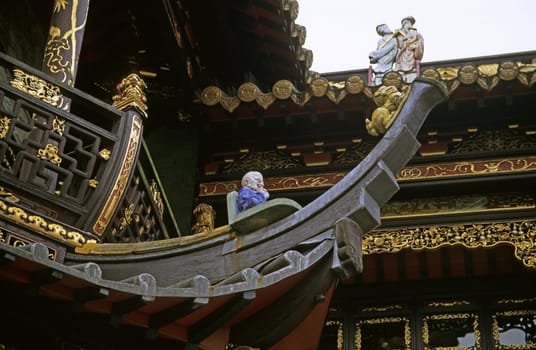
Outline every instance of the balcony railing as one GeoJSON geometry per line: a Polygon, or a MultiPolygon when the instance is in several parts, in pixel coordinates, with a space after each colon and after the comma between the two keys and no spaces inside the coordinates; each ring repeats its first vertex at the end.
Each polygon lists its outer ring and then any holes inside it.
{"type": "Polygon", "coordinates": [[[0,68],[4,77],[0,83],[0,201],[0,220],[14,223],[18,226],[71,246],[80,246],[89,241],[106,242],[156,240],[180,235],[158,181],[157,175],[146,150],[142,151],[144,163],[137,163],[142,148],[143,112],[134,107],[121,111],[80,91],[63,84],[52,81],[44,74],[0,52],[0,68]]]}

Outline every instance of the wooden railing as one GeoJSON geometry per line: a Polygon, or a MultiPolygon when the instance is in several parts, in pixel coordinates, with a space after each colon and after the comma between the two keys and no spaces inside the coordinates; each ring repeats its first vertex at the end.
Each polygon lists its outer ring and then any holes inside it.
{"type": "Polygon", "coordinates": [[[0,220],[14,223],[31,229],[33,222],[38,221],[41,229],[31,231],[43,234],[72,246],[79,246],[89,240],[99,242],[154,240],[180,235],[169,208],[165,210],[166,202],[155,171],[149,161],[139,165],[138,160],[142,146],[143,112],[134,107],[121,111],[80,91],[63,84],[52,81],[43,73],[0,52],[0,66],[3,78],[0,82],[0,199],[4,204],[0,213],[0,220]],[[66,233],[58,235],[57,231],[66,233]]]}

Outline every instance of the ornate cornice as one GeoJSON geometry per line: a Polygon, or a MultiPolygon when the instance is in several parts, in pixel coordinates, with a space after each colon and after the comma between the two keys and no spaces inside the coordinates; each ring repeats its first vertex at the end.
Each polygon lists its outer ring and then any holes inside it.
{"type": "MultiPolygon", "coordinates": [[[[375,87],[368,86],[364,78],[359,75],[351,75],[343,81],[334,82],[322,77],[315,78],[308,84],[305,91],[299,91],[289,80],[278,80],[269,92],[263,92],[258,86],[251,82],[245,82],[237,90],[237,95],[229,96],[217,86],[208,86],[201,91],[199,102],[204,105],[209,106],[219,105],[229,112],[233,112],[243,102],[255,102],[265,110],[277,100],[290,100],[297,105],[304,106],[312,97],[325,98],[337,105],[349,95],[362,94],[372,100],[375,87]]],[[[462,85],[478,84],[484,90],[490,91],[501,81],[511,81],[516,80],[528,87],[532,87],[536,80],[536,63],[527,63],[511,61],[504,61],[499,63],[485,64],[471,64],[447,67],[427,68],[422,72],[422,76],[444,82],[450,93],[462,85]]],[[[384,85],[400,86],[404,85],[402,75],[397,72],[390,72],[384,80],[384,85]]]]}
{"type": "Polygon", "coordinates": [[[488,248],[502,244],[513,245],[515,257],[521,261],[526,267],[536,268],[536,221],[532,220],[518,221],[495,223],[461,224],[397,229],[398,230],[376,230],[364,235],[363,242],[363,254],[396,253],[403,249],[409,249],[418,251],[458,245],[468,248],[488,248]]]}
{"type": "MultiPolygon", "coordinates": [[[[410,181],[419,181],[461,177],[466,177],[486,175],[499,175],[511,173],[518,173],[536,170],[536,156],[500,159],[455,162],[447,163],[415,165],[402,168],[397,175],[397,180],[401,182],[410,181]]],[[[328,188],[334,185],[344,177],[345,172],[328,173],[311,175],[303,175],[284,177],[265,178],[265,186],[270,191],[285,191],[309,189],[313,188],[318,189],[323,189],[328,188]]],[[[230,181],[206,182],[200,184],[199,196],[218,196],[225,195],[229,192],[238,189],[240,185],[240,180],[230,181]]]]}

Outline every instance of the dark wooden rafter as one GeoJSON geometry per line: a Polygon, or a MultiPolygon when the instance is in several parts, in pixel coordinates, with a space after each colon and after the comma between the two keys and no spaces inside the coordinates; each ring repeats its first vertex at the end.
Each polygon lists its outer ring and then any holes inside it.
{"type": "Polygon", "coordinates": [[[109,323],[114,326],[118,327],[120,325],[122,317],[126,314],[137,310],[145,306],[153,300],[147,298],[142,296],[135,295],[121,301],[113,303],[110,316],[109,323]]]}
{"type": "Polygon", "coordinates": [[[192,343],[199,343],[208,337],[218,329],[230,321],[237,315],[256,298],[256,292],[252,290],[253,291],[247,291],[240,294],[229,301],[210,314],[190,327],[188,333],[188,340],[192,343]]]}
{"type": "Polygon", "coordinates": [[[334,283],[335,279],[335,275],[330,271],[331,265],[329,261],[318,262],[318,264],[301,282],[286,293],[284,297],[275,302],[254,315],[233,326],[231,331],[230,342],[234,344],[246,344],[264,349],[269,348],[286,335],[300,323],[306,315],[310,313],[317,303],[322,302],[322,297],[334,283]],[[288,310],[288,313],[281,312],[281,310],[288,310]]]}
{"type": "Polygon", "coordinates": [[[205,299],[199,298],[194,298],[182,302],[150,315],[148,323],[148,328],[147,332],[150,337],[156,337],[160,328],[170,324],[207,305],[209,300],[205,299]]]}

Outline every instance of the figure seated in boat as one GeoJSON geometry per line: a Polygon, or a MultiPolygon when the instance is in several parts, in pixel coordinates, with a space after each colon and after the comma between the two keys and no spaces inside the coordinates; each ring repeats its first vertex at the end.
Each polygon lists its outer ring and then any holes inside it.
{"type": "Polygon", "coordinates": [[[256,171],[251,171],[246,173],[243,177],[241,182],[242,188],[238,191],[237,206],[237,213],[243,212],[243,211],[259,204],[263,203],[267,201],[269,197],[268,191],[264,188],[264,184],[263,177],[261,173],[256,171]]]}
{"type": "Polygon", "coordinates": [[[264,183],[262,173],[255,171],[250,171],[244,175],[241,182],[242,186],[240,190],[228,193],[227,198],[228,222],[237,232],[243,234],[252,232],[291,214],[302,208],[301,205],[291,199],[285,198],[276,198],[268,201],[269,195],[268,191],[264,187],[264,183]]]}

